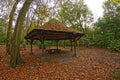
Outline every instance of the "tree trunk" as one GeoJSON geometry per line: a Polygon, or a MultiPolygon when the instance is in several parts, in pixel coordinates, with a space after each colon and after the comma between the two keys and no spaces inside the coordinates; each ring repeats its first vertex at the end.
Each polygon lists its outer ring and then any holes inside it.
{"type": "Polygon", "coordinates": [[[27,11],[28,11],[29,7],[33,0],[26,0],[22,8],[21,9],[19,14],[17,20],[14,31],[13,35],[12,44],[12,51],[11,49],[12,53],[11,51],[10,65],[12,68],[15,68],[17,64],[23,64],[24,62],[21,57],[20,54],[20,49],[21,35],[23,27],[23,25],[27,11]]]}
{"type": "Polygon", "coordinates": [[[9,23],[7,31],[7,35],[6,44],[6,54],[9,54],[10,56],[11,48],[11,43],[12,31],[11,33],[12,29],[12,23],[14,16],[14,14],[16,10],[18,4],[20,0],[16,0],[15,4],[14,4],[9,17],[9,23]]]}

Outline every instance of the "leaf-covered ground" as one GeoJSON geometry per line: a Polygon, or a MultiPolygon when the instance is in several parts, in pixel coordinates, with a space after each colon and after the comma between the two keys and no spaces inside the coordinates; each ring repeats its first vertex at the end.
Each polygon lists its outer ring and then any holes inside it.
{"type": "Polygon", "coordinates": [[[111,76],[110,73],[115,69],[119,67],[120,67],[120,54],[111,52],[106,49],[90,47],[91,48],[81,47],[77,47],[77,57],[72,57],[72,52],[70,52],[70,48],[66,47],[67,48],[59,47],[62,51],[61,53],[51,54],[44,54],[44,57],[39,57],[41,56],[40,52],[41,53],[40,49],[34,46],[33,49],[34,55],[32,56],[28,53],[30,53],[30,48],[27,48],[27,50],[21,50],[21,55],[23,59],[26,63],[23,65],[19,65],[14,69],[10,68],[9,62],[10,60],[10,56],[6,56],[5,53],[5,46],[0,46],[0,80],[120,80],[111,76]]]}

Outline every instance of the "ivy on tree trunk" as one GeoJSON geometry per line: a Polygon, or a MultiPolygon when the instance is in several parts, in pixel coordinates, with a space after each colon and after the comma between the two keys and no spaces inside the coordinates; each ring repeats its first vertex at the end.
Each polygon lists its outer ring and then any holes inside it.
{"type": "Polygon", "coordinates": [[[14,14],[16,10],[18,4],[20,0],[16,0],[15,4],[14,4],[9,17],[9,23],[7,31],[7,35],[6,44],[6,54],[9,54],[10,56],[11,50],[11,44],[12,30],[12,22],[14,18],[14,14]]]}
{"type": "Polygon", "coordinates": [[[23,25],[27,11],[28,11],[29,7],[33,0],[26,0],[22,8],[21,9],[19,14],[17,20],[14,31],[12,41],[11,55],[10,62],[10,66],[13,68],[15,68],[17,64],[23,64],[24,62],[21,57],[20,54],[20,43],[22,38],[20,37],[22,37],[21,34],[22,36],[21,32],[22,34],[23,25]]]}

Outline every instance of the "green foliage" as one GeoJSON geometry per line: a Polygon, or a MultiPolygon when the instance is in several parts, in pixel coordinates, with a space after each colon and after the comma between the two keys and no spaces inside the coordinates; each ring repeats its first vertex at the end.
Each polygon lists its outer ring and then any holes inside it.
{"type": "Polygon", "coordinates": [[[114,4],[119,4],[120,2],[120,0],[109,0],[114,4]]]}
{"type": "MultiPolygon", "coordinates": [[[[58,14],[57,18],[61,20],[61,22],[65,24],[66,25],[68,25],[72,28],[80,31],[85,33],[86,35],[86,37],[85,37],[80,40],[78,46],[79,44],[89,46],[94,44],[89,42],[92,41],[93,35],[92,31],[88,31],[91,30],[87,28],[92,24],[93,20],[93,15],[92,13],[84,2],[84,0],[77,0],[73,2],[71,1],[66,1],[61,4],[63,5],[60,5],[61,9],[59,13],[58,14]]],[[[65,46],[70,46],[70,41],[65,41],[65,46]]]]}
{"type": "Polygon", "coordinates": [[[112,71],[112,73],[110,74],[112,77],[116,77],[116,78],[120,79],[120,69],[115,69],[117,70],[112,71]]]}
{"type": "Polygon", "coordinates": [[[42,57],[44,56],[40,57],[40,59],[42,62],[46,62],[47,61],[46,57],[42,57]]]}
{"type": "Polygon", "coordinates": [[[92,28],[94,29],[87,29],[86,32],[86,36],[84,40],[84,45],[89,46],[93,45],[91,46],[105,47],[113,51],[115,51],[120,52],[120,26],[119,21],[120,23],[120,6],[119,4],[115,4],[111,1],[109,0],[105,2],[103,6],[104,6],[104,16],[103,18],[99,18],[95,25],[96,26],[92,28]]]}
{"type": "Polygon", "coordinates": [[[39,14],[40,19],[43,20],[47,17],[48,17],[49,13],[48,14],[49,9],[47,5],[43,6],[41,7],[43,8],[37,8],[37,11],[36,9],[38,16],[39,14]]]}
{"type": "Polygon", "coordinates": [[[90,45],[90,39],[85,38],[84,41],[84,45],[87,47],[91,46],[90,45]]]}
{"type": "Polygon", "coordinates": [[[60,7],[61,7],[60,13],[59,11],[57,18],[59,18],[62,22],[63,23],[66,25],[68,25],[75,29],[76,29],[83,32],[86,31],[84,29],[89,26],[92,22],[93,21],[93,17],[92,13],[89,9],[86,4],[85,5],[83,0],[79,0],[74,2],[70,1],[68,1],[64,2],[60,7]]]}
{"type": "Polygon", "coordinates": [[[37,42],[37,46],[41,49],[41,42],[37,42]]]}
{"type": "Polygon", "coordinates": [[[27,33],[31,32],[35,27],[35,24],[32,22],[30,27],[29,28],[27,33]]]}
{"type": "MultiPolygon", "coordinates": [[[[44,45],[45,48],[51,46],[56,46],[57,45],[56,41],[46,41],[45,40],[44,45]]],[[[37,45],[40,49],[41,47],[41,42],[39,41],[37,41],[37,45]]]]}
{"type": "Polygon", "coordinates": [[[5,19],[0,18],[0,44],[5,44],[6,38],[6,33],[7,23],[5,19]]]}
{"type": "Polygon", "coordinates": [[[113,41],[109,41],[111,42],[109,43],[107,48],[108,48],[114,51],[120,52],[120,40],[111,40],[113,41]]]}
{"type": "Polygon", "coordinates": [[[0,45],[3,44],[5,44],[6,39],[6,35],[2,30],[0,27],[0,45]]]}

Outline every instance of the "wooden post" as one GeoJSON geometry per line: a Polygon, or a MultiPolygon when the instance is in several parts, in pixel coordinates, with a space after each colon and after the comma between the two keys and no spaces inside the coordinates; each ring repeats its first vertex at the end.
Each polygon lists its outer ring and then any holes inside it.
{"type": "Polygon", "coordinates": [[[71,46],[71,51],[73,51],[73,43],[72,42],[74,41],[70,40],[71,46]]]}
{"type": "Polygon", "coordinates": [[[59,41],[57,39],[56,43],[57,41],[57,51],[58,49],[58,43],[59,41]]]}
{"type": "Polygon", "coordinates": [[[74,55],[72,56],[76,57],[76,39],[72,40],[74,41],[74,55]]]}
{"type": "Polygon", "coordinates": [[[31,50],[30,54],[33,55],[32,47],[33,41],[32,39],[31,42],[31,47],[30,52],[31,50]]]}
{"type": "Polygon", "coordinates": [[[63,48],[65,48],[65,39],[63,42],[63,48]]]}
{"type": "Polygon", "coordinates": [[[44,39],[41,40],[41,45],[42,55],[43,57],[44,51],[44,39]]]}

